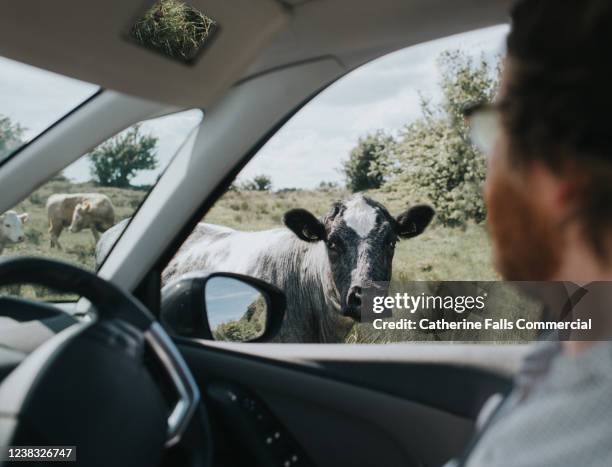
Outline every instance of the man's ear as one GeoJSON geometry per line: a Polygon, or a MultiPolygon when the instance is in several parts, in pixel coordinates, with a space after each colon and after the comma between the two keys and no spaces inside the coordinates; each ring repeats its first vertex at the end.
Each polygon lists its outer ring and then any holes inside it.
{"type": "Polygon", "coordinates": [[[433,208],[427,205],[418,205],[409,209],[405,212],[399,215],[396,219],[397,225],[396,227],[398,236],[402,238],[410,238],[415,237],[424,232],[434,216],[435,212],[433,208]]]}
{"type": "Polygon", "coordinates": [[[19,215],[18,216],[22,223],[26,223],[29,219],[29,215],[28,213],[24,213],[19,215]]]}
{"type": "Polygon", "coordinates": [[[290,230],[294,232],[297,237],[304,241],[311,242],[317,242],[326,239],[326,232],[323,223],[307,210],[303,209],[294,209],[285,213],[283,217],[283,222],[290,230]]]}

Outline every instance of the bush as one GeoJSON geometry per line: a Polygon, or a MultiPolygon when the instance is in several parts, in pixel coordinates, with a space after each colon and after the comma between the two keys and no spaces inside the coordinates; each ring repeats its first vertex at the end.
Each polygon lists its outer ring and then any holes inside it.
{"type": "Polygon", "coordinates": [[[215,340],[242,342],[246,342],[254,339],[260,336],[265,328],[266,320],[266,306],[265,301],[262,297],[249,306],[244,316],[238,320],[231,321],[221,324],[214,329],[213,334],[215,340]]]}
{"type": "Polygon", "coordinates": [[[477,65],[472,58],[458,51],[447,51],[438,58],[443,77],[441,83],[444,101],[436,106],[425,99],[421,99],[423,117],[405,128],[397,144],[397,162],[390,169],[390,175],[394,177],[390,187],[398,191],[410,190],[411,195],[432,203],[436,210],[436,220],[447,226],[460,226],[471,220],[482,222],[487,216],[481,191],[486,173],[485,157],[471,144],[462,113],[466,105],[476,102],[492,101],[497,88],[499,79],[499,64],[490,64],[483,57],[477,65]]]}
{"type": "Polygon", "coordinates": [[[242,342],[246,342],[256,337],[257,337],[257,332],[250,324],[243,321],[230,321],[232,322],[225,323],[217,327],[214,333],[214,339],[219,341],[242,342]]]}
{"type": "Polygon", "coordinates": [[[13,123],[10,118],[0,115],[0,160],[9,155],[23,143],[22,139],[24,128],[17,123],[13,123]]]}
{"type": "Polygon", "coordinates": [[[394,157],[394,149],[396,144],[393,138],[381,131],[375,133],[359,139],[357,146],[351,151],[349,159],[343,163],[343,170],[346,180],[347,188],[353,192],[357,192],[372,189],[377,189],[381,187],[385,181],[386,176],[389,172],[389,167],[394,157]]]}
{"type": "Polygon", "coordinates": [[[271,177],[263,174],[255,176],[252,180],[243,181],[240,185],[235,188],[238,191],[271,191],[273,187],[271,177]]]}
{"type": "Polygon", "coordinates": [[[338,183],[336,182],[328,181],[330,182],[323,181],[319,183],[318,190],[325,191],[330,191],[337,190],[340,188],[338,183]]]}
{"type": "Polygon", "coordinates": [[[141,135],[139,125],[135,125],[94,149],[89,155],[91,166],[91,173],[95,181],[102,186],[118,187],[123,188],[130,187],[130,181],[138,171],[155,169],[158,163],[156,154],[157,138],[150,135],[141,135]]]}

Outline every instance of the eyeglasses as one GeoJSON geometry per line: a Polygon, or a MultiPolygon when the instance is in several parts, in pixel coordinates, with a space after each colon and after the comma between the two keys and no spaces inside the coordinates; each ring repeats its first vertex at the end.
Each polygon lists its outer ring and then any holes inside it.
{"type": "Polygon", "coordinates": [[[500,132],[501,124],[500,116],[501,104],[488,104],[480,103],[464,109],[463,114],[469,126],[469,135],[472,142],[477,148],[486,155],[491,155],[500,132]]]}

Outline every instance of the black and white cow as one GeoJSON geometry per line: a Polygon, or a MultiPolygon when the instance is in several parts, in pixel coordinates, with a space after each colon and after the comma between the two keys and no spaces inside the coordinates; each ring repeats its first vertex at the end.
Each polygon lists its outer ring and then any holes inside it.
{"type": "Polygon", "coordinates": [[[325,217],[320,220],[305,209],[295,209],[286,213],[283,220],[287,228],[255,232],[244,232],[208,224],[200,223],[163,272],[162,282],[166,284],[186,273],[198,270],[234,272],[257,277],[275,285],[285,292],[287,299],[286,319],[277,340],[284,342],[341,342],[360,314],[362,288],[372,281],[385,282],[390,280],[396,243],[399,239],[415,237],[423,232],[433,218],[434,210],[426,205],[414,206],[394,219],[383,205],[365,196],[356,195],[344,201],[336,203],[325,217]]]}
{"type": "MultiPolygon", "coordinates": [[[[433,218],[434,210],[426,205],[414,206],[394,219],[383,205],[365,196],[356,195],[342,202],[335,203],[325,217],[320,220],[304,208],[287,211],[283,219],[286,228],[254,232],[246,232],[200,222],[162,273],[162,285],[167,284],[187,273],[202,270],[240,273],[259,278],[275,285],[285,292],[287,299],[286,319],[276,340],[283,342],[342,342],[360,313],[362,287],[371,282],[388,282],[391,277],[396,241],[417,236],[423,232],[433,218]]],[[[130,220],[126,219],[102,235],[96,249],[96,262],[100,265],[130,220]]]]}

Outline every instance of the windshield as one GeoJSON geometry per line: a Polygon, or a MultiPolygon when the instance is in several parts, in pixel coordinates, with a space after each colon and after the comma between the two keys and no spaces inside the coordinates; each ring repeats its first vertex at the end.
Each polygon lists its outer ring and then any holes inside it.
{"type": "Polygon", "coordinates": [[[99,90],[98,86],[73,79],[8,59],[0,57],[0,164],[26,144],[31,141],[72,110],[89,98],[99,90]]]}

